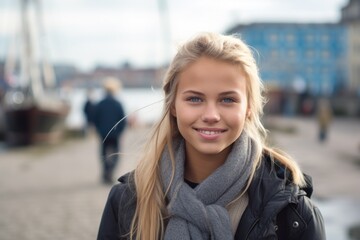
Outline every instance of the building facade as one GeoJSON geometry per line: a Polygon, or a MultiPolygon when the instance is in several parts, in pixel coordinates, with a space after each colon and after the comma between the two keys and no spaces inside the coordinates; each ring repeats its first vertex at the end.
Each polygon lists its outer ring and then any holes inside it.
{"type": "Polygon", "coordinates": [[[341,22],[348,27],[348,49],[349,47],[348,62],[349,84],[351,89],[357,89],[357,93],[360,94],[360,0],[350,0],[346,6],[341,9],[341,22]]]}
{"type": "Polygon", "coordinates": [[[315,95],[331,95],[349,86],[349,81],[347,65],[348,57],[348,35],[346,26],[342,24],[317,24],[283,23],[254,23],[246,25],[238,25],[228,31],[227,34],[236,34],[253,48],[259,66],[261,77],[266,85],[282,89],[292,89],[300,93],[305,91],[315,95]]]}

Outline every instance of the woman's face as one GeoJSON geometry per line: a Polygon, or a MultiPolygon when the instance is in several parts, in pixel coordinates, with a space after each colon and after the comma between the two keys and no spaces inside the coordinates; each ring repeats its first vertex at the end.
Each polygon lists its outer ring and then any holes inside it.
{"type": "Polygon", "coordinates": [[[228,154],[231,148],[232,143],[238,138],[243,130],[248,108],[246,89],[246,81],[244,73],[240,68],[225,62],[203,57],[187,67],[179,76],[179,80],[176,94],[175,103],[172,109],[172,114],[176,119],[179,131],[184,138],[186,143],[187,157],[222,154],[228,154]]]}

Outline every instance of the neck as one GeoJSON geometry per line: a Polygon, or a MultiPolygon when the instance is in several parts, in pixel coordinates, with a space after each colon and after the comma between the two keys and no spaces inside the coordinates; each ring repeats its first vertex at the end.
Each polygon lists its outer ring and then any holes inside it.
{"type": "Polygon", "coordinates": [[[194,153],[190,154],[186,150],[186,156],[185,167],[184,178],[192,182],[196,183],[200,183],[213,173],[213,172],[225,162],[230,151],[232,147],[228,147],[228,148],[217,154],[208,154],[194,153]]]}

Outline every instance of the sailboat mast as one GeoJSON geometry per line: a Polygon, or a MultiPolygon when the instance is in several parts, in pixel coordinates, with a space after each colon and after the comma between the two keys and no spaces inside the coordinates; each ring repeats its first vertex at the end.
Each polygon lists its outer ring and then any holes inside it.
{"type": "Polygon", "coordinates": [[[45,30],[44,32],[43,17],[43,6],[41,1],[39,0],[34,0],[37,4],[37,21],[36,23],[39,29],[38,33],[39,37],[39,43],[42,43],[39,47],[40,56],[41,62],[41,70],[42,76],[44,80],[44,85],[42,85],[46,88],[54,88],[56,84],[56,80],[53,66],[50,63],[48,58],[48,54],[44,40],[45,30]]]}
{"type": "MultiPolygon", "coordinates": [[[[38,96],[42,95],[43,91],[41,83],[41,77],[39,73],[39,69],[37,61],[35,57],[34,51],[35,45],[34,43],[35,39],[33,27],[29,24],[31,24],[31,19],[29,15],[30,0],[21,0],[21,21],[23,52],[21,61],[23,61],[21,65],[23,74],[21,77],[29,84],[30,91],[34,98],[38,96]]],[[[37,14],[36,10],[34,14],[37,14]]]]}

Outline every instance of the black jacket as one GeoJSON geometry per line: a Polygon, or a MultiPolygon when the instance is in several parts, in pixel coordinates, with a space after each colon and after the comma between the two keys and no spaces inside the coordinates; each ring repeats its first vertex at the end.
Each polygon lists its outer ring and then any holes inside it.
{"type": "Polygon", "coordinates": [[[86,118],[86,120],[88,124],[92,124],[93,122],[95,108],[95,104],[89,99],[87,99],[84,105],[84,106],[83,110],[86,118]]]}
{"type": "Polygon", "coordinates": [[[116,99],[112,95],[108,94],[105,98],[98,103],[95,108],[93,114],[93,120],[97,131],[103,140],[108,134],[108,138],[118,138],[123,131],[126,125],[126,119],[122,119],[125,117],[125,113],[122,104],[116,99]],[[118,121],[123,120],[120,122],[118,121]]]}
{"type": "MultiPolygon", "coordinates": [[[[236,232],[235,239],[242,240],[276,239],[289,240],[319,240],[326,239],[322,216],[317,207],[311,202],[310,197],[312,192],[311,179],[307,176],[305,176],[309,186],[305,189],[301,189],[289,181],[289,175],[284,168],[276,164],[267,157],[264,157],[261,165],[257,171],[251,184],[248,190],[249,202],[247,207],[241,218],[236,232]]],[[[104,211],[100,225],[98,236],[99,240],[127,239],[132,218],[134,214],[136,203],[136,198],[134,186],[129,173],[119,179],[120,183],[114,186],[111,190],[104,211]]]]}

